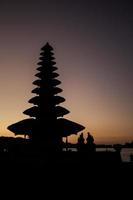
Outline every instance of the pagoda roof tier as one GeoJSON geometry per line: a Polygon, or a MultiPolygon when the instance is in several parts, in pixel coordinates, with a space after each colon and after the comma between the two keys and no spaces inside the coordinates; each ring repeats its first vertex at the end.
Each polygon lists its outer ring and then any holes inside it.
{"type": "Polygon", "coordinates": [[[37,117],[39,114],[39,108],[36,106],[34,106],[28,109],[23,112],[24,114],[29,116],[32,117],[37,117]]]}
{"type": "MultiPolygon", "coordinates": [[[[65,101],[65,98],[59,96],[55,96],[47,95],[48,94],[45,95],[44,93],[43,98],[43,103],[48,103],[56,105],[61,103],[65,101]]],[[[40,105],[42,102],[42,98],[40,96],[36,96],[32,98],[27,102],[34,104],[35,105],[40,105]]]]}
{"type": "Polygon", "coordinates": [[[34,125],[36,122],[36,120],[31,118],[27,119],[25,119],[13,124],[9,126],[8,125],[8,130],[9,130],[15,134],[16,135],[32,135],[32,130],[34,126],[34,125]]]}
{"type": "MultiPolygon", "coordinates": [[[[60,118],[62,119],[58,119],[56,123],[57,130],[56,133],[62,137],[66,137],[71,135],[73,134],[77,134],[79,132],[84,130],[85,128],[85,127],[79,124],[74,122],[67,119],[66,119],[60,118]]],[[[38,126],[36,120],[32,118],[28,119],[25,119],[18,122],[9,126],[8,129],[11,131],[16,135],[30,135],[28,136],[32,135],[32,131],[34,128],[34,127],[38,126]]],[[[43,125],[45,129],[45,122],[43,125]]]]}
{"type": "Polygon", "coordinates": [[[67,119],[61,118],[60,117],[57,121],[58,127],[59,132],[60,132],[62,137],[66,137],[71,135],[73,134],[77,134],[79,132],[84,130],[85,128],[85,127],[75,122],[71,121],[67,119]]]}
{"type": "Polygon", "coordinates": [[[33,83],[34,85],[41,86],[51,85],[54,86],[61,84],[61,81],[60,81],[56,79],[52,79],[46,82],[43,80],[35,80],[33,83]]]}
{"type": "Polygon", "coordinates": [[[40,78],[43,79],[41,78],[46,78],[50,76],[51,78],[55,78],[59,76],[59,74],[54,72],[51,73],[51,72],[48,74],[42,72],[38,72],[40,73],[35,74],[35,76],[40,78]]]}
{"type": "Polygon", "coordinates": [[[50,61],[56,60],[54,59],[56,58],[51,55],[46,54],[48,55],[46,55],[44,52],[44,56],[41,56],[40,54],[39,60],[42,60],[40,61],[44,60],[45,61],[46,60],[45,56],[47,56],[47,59],[52,60],[50,61]]]}
{"type": "Polygon", "coordinates": [[[50,51],[51,52],[47,52],[43,51],[39,54],[42,56],[47,56],[48,55],[53,56],[54,54],[54,53],[50,51]]]}
{"type": "Polygon", "coordinates": [[[49,66],[54,65],[57,63],[51,60],[50,61],[42,60],[44,61],[40,61],[36,64],[41,65],[51,65],[49,66]]]}
{"type": "MultiPolygon", "coordinates": [[[[55,107],[48,110],[50,111],[45,110],[45,116],[46,114],[45,118],[48,118],[46,117],[50,118],[49,117],[49,116],[62,117],[67,114],[69,113],[69,111],[63,107],[59,106],[57,106],[55,107]],[[47,115],[47,114],[48,112],[48,116],[47,115]]],[[[23,113],[31,117],[40,117],[41,115],[40,116],[41,112],[44,116],[42,109],[41,111],[40,108],[36,106],[34,106],[24,111],[23,113]]]]}
{"type": "Polygon", "coordinates": [[[48,66],[47,68],[47,64],[46,66],[41,66],[36,69],[39,71],[47,71],[45,70],[50,71],[54,71],[58,69],[57,67],[53,66],[49,68],[48,66]]]}
{"type": "Polygon", "coordinates": [[[63,117],[65,115],[70,113],[70,111],[69,111],[65,108],[61,106],[56,106],[55,108],[56,116],[59,117],[63,117]]]}
{"type": "MultiPolygon", "coordinates": [[[[61,88],[55,87],[51,87],[53,88],[49,88],[48,92],[52,94],[57,94],[62,92],[63,90],[61,88]]],[[[39,95],[45,93],[43,92],[47,92],[47,89],[43,88],[36,88],[32,90],[32,93],[38,94],[39,95]]]]}

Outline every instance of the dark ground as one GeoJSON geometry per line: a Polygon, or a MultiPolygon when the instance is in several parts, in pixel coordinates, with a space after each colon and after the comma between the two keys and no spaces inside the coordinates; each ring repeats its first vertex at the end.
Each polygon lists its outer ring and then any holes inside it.
{"type": "MultiPolygon", "coordinates": [[[[128,195],[133,190],[129,188],[132,187],[133,173],[133,163],[113,162],[113,156],[107,156],[111,158],[105,161],[104,158],[108,155],[102,155],[102,153],[96,156],[100,158],[98,159],[90,158],[86,159],[86,156],[82,156],[77,154],[65,154],[62,159],[62,155],[57,157],[55,155],[51,157],[37,154],[33,156],[29,155],[25,156],[11,157],[7,156],[1,157],[0,162],[0,170],[1,174],[0,178],[2,185],[1,190],[2,188],[6,189],[5,196],[10,194],[10,198],[15,196],[19,199],[24,198],[45,199],[75,199],[93,199],[102,198],[110,199],[111,197],[116,200],[116,194],[120,195],[119,196],[119,200],[121,194],[125,193],[128,195]],[[9,193],[9,189],[11,189],[11,193],[9,193]],[[128,186],[128,192],[126,189],[128,186]]],[[[128,199],[128,196],[124,199],[128,199]]]]}

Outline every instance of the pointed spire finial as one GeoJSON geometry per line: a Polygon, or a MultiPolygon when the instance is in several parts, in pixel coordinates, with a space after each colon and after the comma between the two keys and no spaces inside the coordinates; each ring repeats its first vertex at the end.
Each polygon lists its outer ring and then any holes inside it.
{"type": "Polygon", "coordinates": [[[53,49],[53,48],[48,42],[40,49],[44,51],[46,50],[48,50],[52,51],[53,49]]]}

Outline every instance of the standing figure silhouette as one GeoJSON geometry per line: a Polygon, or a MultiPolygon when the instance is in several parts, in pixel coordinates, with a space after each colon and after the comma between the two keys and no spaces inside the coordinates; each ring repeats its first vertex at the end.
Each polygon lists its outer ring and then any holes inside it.
{"type": "Polygon", "coordinates": [[[96,150],[96,145],[95,145],[93,136],[90,134],[90,132],[87,133],[86,144],[86,148],[89,153],[94,153],[96,150]]]}
{"type": "Polygon", "coordinates": [[[78,151],[83,151],[85,148],[85,140],[83,134],[84,133],[81,133],[78,138],[78,140],[77,147],[78,151]]]}

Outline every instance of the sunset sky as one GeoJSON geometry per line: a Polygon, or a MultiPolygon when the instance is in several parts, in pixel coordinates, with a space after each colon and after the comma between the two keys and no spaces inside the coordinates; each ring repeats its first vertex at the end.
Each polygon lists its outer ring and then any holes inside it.
{"type": "MultiPolygon", "coordinates": [[[[84,137],[88,131],[92,133],[97,143],[112,143],[127,142],[133,140],[133,5],[132,1],[112,0],[49,0],[0,0],[0,94],[0,134],[6,136],[15,136],[7,130],[7,126],[28,117],[21,112],[32,106],[27,102],[32,96],[31,91],[35,86],[31,84],[35,79],[34,74],[36,73],[36,69],[41,47],[48,41],[53,46],[59,74],[59,79],[63,82],[60,86],[63,90],[62,96],[66,98],[64,106],[72,112],[65,117],[85,126],[84,137]]],[[[71,136],[70,141],[74,142],[78,138],[71,136]]]]}

